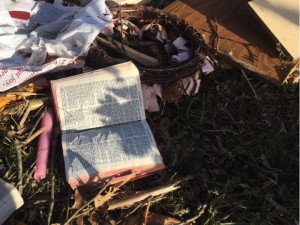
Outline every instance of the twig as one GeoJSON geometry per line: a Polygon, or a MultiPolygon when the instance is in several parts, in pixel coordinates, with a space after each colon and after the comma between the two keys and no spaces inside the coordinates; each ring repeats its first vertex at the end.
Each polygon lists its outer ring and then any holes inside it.
{"type": "Polygon", "coordinates": [[[73,219],[75,219],[83,215],[92,210],[95,210],[95,208],[96,207],[92,206],[91,207],[83,211],[75,216],[74,217],[73,219]]]}
{"type": "Polygon", "coordinates": [[[112,177],[99,192],[89,201],[80,208],[75,211],[74,214],[63,224],[65,225],[69,224],[77,215],[80,211],[81,211],[86,207],[92,203],[95,199],[99,195],[109,186],[111,182],[114,177],[112,177]]]}
{"type": "Polygon", "coordinates": [[[23,128],[25,122],[31,110],[30,106],[28,104],[28,106],[19,124],[19,129],[23,128]]]}
{"type": "Polygon", "coordinates": [[[40,121],[44,116],[45,114],[45,109],[44,112],[41,113],[37,119],[32,127],[32,128],[29,133],[28,136],[29,137],[30,137],[36,128],[40,121]]]}
{"type": "Polygon", "coordinates": [[[51,180],[51,197],[50,201],[48,214],[47,219],[47,224],[50,225],[52,215],[55,201],[55,177],[52,173],[51,180]]]}
{"type": "Polygon", "coordinates": [[[68,190],[67,194],[68,192],[67,197],[68,195],[67,200],[66,211],[65,220],[68,220],[69,214],[70,208],[69,210],[69,205],[71,197],[71,189],[68,185],[68,190]]]}
{"type": "Polygon", "coordinates": [[[127,206],[127,205],[131,205],[137,202],[142,201],[146,199],[151,196],[151,197],[165,194],[173,191],[181,187],[176,185],[180,182],[176,181],[169,184],[160,186],[156,188],[151,189],[146,191],[143,191],[138,193],[124,198],[118,199],[109,203],[109,205],[108,210],[112,210],[117,208],[121,208],[127,206]]]}
{"type": "Polygon", "coordinates": [[[20,96],[24,97],[37,96],[45,96],[45,94],[43,93],[39,93],[23,92],[10,92],[5,96],[10,97],[20,96]]]}
{"type": "Polygon", "coordinates": [[[23,171],[23,166],[22,157],[21,146],[18,141],[19,140],[15,140],[15,142],[14,142],[17,155],[18,175],[17,173],[18,182],[18,186],[17,184],[18,190],[22,196],[23,186],[22,182],[23,178],[23,175],[22,177],[23,171]]]}
{"type": "Polygon", "coordinates": [[[198,214],[191,218],[184,221],[177,225],[185,225],[189,223],[193,222],[197,219],[201,217],[204,213],[205,210],[207,206],[207,204],[205,204],[201,206],[198,210],[200,210],[198,214]]]}
{"type": "Polygon", "coordinates": [[[151,202],[148,202],[147,206],[145,210],[144,221],[143,225],[147,225],[148,218],[150,205],[151,205],[151,202]]]}
{"type": "Polygon", "coordinates": [[[53,129],[52,143],[51,150],[51,162],[50,166],[51,182],[51,196],[49,208],[47,220],[48,223],[46,224],[50,225],[52,215],[55,201],[55,176],[53,173],[54,164],[55,150],[56,145],[57,141],[58,132],[58,128],[57,127],[53,129]]]}
{"type": "Polygon", "coordinates": [[[33,114],[32,118],[36,118],[38,114],[39,115],[40,115],[42,110],[45,109],[44,111],[46,111],[47,108],[44,108],[44,106],[42,106],[36,111],[37,112],[33,114]]]}
{"type": "Polygon", "coordinates": [[[22,143],[25,145],[29,144],[33,139],[34,139],[38,136],[45,131],[46,127],[44,126],[42,127],[33,134],[22,143]]]}
{"type": "Polygon", "coordinates": [[[30,180],[35,170],[34,166],[36,162],[35,161],[29,169],[31,168],[31,170],[28,176],[27,177],[27,178],[24,183],[23,185],[23,189],[26,187],[30,180]]]}
{"type": "MultiPolygon", "coordinates": [[[[33,205],[46,204],[50,203],[49,202],[49,196],[44,196],[46,197],[38,198],[33,198],[29,200],[25,200],[24,203],[23,209],[24,208],[32,208],[33,205]]],[[[62,197],[64,198],[57,198],[55,199],[55,203],[58,203],[63,202],[67,200],[67,197],[62,197]]]]}
{"type": "Polygon", "coordinates": [[[131,211],[127,214],[120,220],[116,223],[116,225],[122,222],[123,221],[129,216],[135,212],[143,205],[150,199],[151,199],[151,196],[150,196],[145,199],[139,204],[137,205],[139,206],[137,206],[131,211]]]}
{"type": "Polygon", "coordinates": [[[248,78],[243,70],[241,70],[242,73],[247,82],[252,90],[255,96],[255,99],[258,99],[258,95],[257,95],[255,90],[251,84],[248,78]]]}

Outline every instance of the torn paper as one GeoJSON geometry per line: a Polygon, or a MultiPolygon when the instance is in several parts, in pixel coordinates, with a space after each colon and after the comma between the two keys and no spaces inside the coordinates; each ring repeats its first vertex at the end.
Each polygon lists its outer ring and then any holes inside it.
{"type": "Polygon", "coordinates": [[[112,23],[112,16],[109,10],[105,4],[104,0],[93,0],[84,7],[67,7],[62,5],[59,0],[55,0],[53,4],[47,3],[43,1],[38,1],[26,0],[15,2],[8,0],[0,1],[0,91],[5,91],[24,82],[33,77],[49,71],[64,70],[71,68],[83,67],[85,59],[90,45],[99,32],[112,23]]]}
{"type": "MultiPolygon", "coordinates": [[[[172,45],[176,48],[178,53],[173,55],[172,56],[172,61],[176,63],[180,63],[186,61],[192,57],[192,52],[190,48],[186,46],[185,46],[188,42],[187,40],[182,37],[177,37],[172,43],[172,45]]],[[[165,45],[165,50],[166,48],[167,52],[171,50],[171,47],[165,45]]]]}
{"type": "Polygon", "coordinates": [[[209,59],[205,59],[203,64],[202,69],[203,74],[205,74],[205,75],[210,73],[214,71],[214,68],[210,62],[210,61],[209,59]]]}
{"type": "Polygon", "coordinates": [[[191,76],[181,79],[182,85],[185,91],[185,92],[188,96],[192,96],[198,93],[200,86],[201,81],[200,79],[196,79],[192,76],[191,76]]]}
{"type": "Polygon", "coordinates": [[[152,86],[148,86],[144,84],[142,84],[142,90],[144,106],[145,110],[147,110],[150,112],[158,112],[160,109],[159,105],[157,101],[157,96],[161,98],[162,100],[162,95],[161,86],[157,84],[155,84],[152,86]]]}

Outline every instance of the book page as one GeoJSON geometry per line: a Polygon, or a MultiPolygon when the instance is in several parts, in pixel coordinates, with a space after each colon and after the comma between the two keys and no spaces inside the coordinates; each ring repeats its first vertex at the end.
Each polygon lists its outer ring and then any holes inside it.
{"type": "Polygon", "coordinates": [[[98,70],[58,80],[52,81],[52,89],[57,112],[61,125],[61,130],[69,132],[74,132],[87,129],[123,123],[145,119],[145,117],[139,72],[132,62],[124,63],[98,70]]]}
{"type": "Polygon", "coordinates": [[[62,133],[62,141],[67,180],[74,179],[74,178],[79,179],[87,176],[93,178],[102,172],[140,166],[151,165],[162,164],[162,158],[159,152],[149,126],[146,121],[138,121],[134,122],[98,128],[76,133],[62,133]]]}

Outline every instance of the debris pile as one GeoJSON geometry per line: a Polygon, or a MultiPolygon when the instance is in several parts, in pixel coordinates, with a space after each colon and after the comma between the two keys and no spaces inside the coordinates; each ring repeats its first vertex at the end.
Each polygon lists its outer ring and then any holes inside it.
{"type": "MultiPolygon", "coordinates": [[[[232,138],[246,132],[244,120],[236,121],[227,108],[228,104],[217,103],[216,107],[208,104],[206,110],[215,110],[214,114],[207,116],[205,110],[199,109],[198,105],[209,93],[194,101],[192,96],[196,96],[206,75],[214,71],[215,55],[209,53],[204,42],[206,37],[183,19],[165,12],[182,15],[185,4],[177,1],[164,11],[146,6],[117,6],[107,7],[104,0],[82,1],[82,7],[68,4],[58,0],[52,2],[27,0],[14,2],[7,0],[0,3],[0,50],[0,136],[2,140],[0,162],[0,178],[10,182],[15,188],[9,188],[4,197],[9,196],[11,190],[20,194],[18,206],[1,206],[0,219],[21,224],[19,220],[32,222],[37,217],[45,224],[56,222],[63,224],[102,224],[111,225],[156,224],[160,225],[175,224],[185,224],[190,225],[205,213],[210,213],[211,208],[207,206],[207,200],[195,203],[189,213],[189,218],[181,216],[191,209],[178,208],[173,215],[163,215],[155,207],[175,193],[178,199],[172,199],[172,203],[182,200],[180,194],[193,188],[189,187],[191,179],[197,185],[202,182],[209,196],[219,196],[219,188],[210,187],[210,180],[227,178],[227,173],[220,165],[227,161],[240,161],[227,150],[226,142],[218,136],[224,134],[232,138]],[[215,123],[221,111],[233,121],[237,130],[226,129],[215,123]],[[199,160],[202,156],[211,167],[208,171],[199,160]],[[199,135],[193,130],[199,130],[207,147],[201,145],[199,135]],[[185,121],[169,129],[176,119],[185,121]],[[176,174],[182,170],[190,171],[178,178],[176,174]],[[18,209],[15,214],[8,218],[9,211],[18,209]],[[183,101],[185,106],[181,109],[176,106],[183,101]],[[211,117],[214,122],[203,122],[211,117]],[[213,153],[205,151],[211,147],[213,153]],[[210,143],[212,138],[218,143],[210,143]]],[[[268,163],[263,163],[267,169],[259,169],[275,177],[267,181],[272,185],[279,179],[268,163]]],[[[251,84],[246,74],[241,71],[256,99],[260,96],[251,84]]],[[[225,95],[230,92],[229,86],[216,87],[217,92],[225,95]]],[[[197,189],[195,193],[184,193],[192,203],[194,195],[201,195],[203,190],[197,189]]],[[[255,172],[259,163],[248,163],[241,171],[248,170],[255,164],[255,172]]],[[[237,180],[238,188],[250,189],[247,185],[237,180]]],[[[279,204],[270,197],[266,200],[274,205],[279,204]]],[[[215,53],[220,50],[217,37],[215,53]]],[[[219,24],[212,18],[216,31],[219,24]]],[[[265,118],[258,126],[269,122],[265,118]]],[[[287,132],[283,125],[279,133],[287,132]]],[[[262,155],[259,160],[268,162],[262,155]]],[[[244,207],[242,202],[238,207],[244,207]]],[[[0,206],[2,197],[0,192],[0,206]]]]}

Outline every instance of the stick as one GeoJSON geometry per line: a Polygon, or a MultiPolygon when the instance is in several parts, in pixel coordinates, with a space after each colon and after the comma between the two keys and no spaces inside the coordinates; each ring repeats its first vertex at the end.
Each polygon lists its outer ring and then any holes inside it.
{"type": "Polygon", "coordinates": [[[22,143],[25,145],[29,144],[29,143],[43,132],[45,131],[46,127],[44,126],[42,127],[28,138],[22,143]]]}
{"type": "MultiPolygon", "coordinates": [[[[48,196],[43,199],[37,200],[26,200],[24,203],[23,209],[24,208],[32,208],[32,206],[34,206],[39,207],[36,205],[43,204],[48,204],[49,202],[49,198],[48,196]]],[[[65,198],[61,198],[55,199],[55,203],[58,203],[63,202],[67,200],[66,196],[65,198]]]]}
{"type": "Polygon", "coordinates": [[[51,153],[51,161],[50,165],[51,183],[51,196],[49,208],[47,221],[48,223],[46,224],[50,225],[52,215],[55,201],[55,176],[53,173],[54,164],[55,150],[57,142],[58,132],[58,127],[56,130],[54,127],[53,132],[52,140],[51,153]]]}
{"type": "Polygon", "coordinates": [[[31,110],[30,106],[28,106],[20,122],[19,127],[19,131],[22,127],[23,128],[25,122],[31,110]]]}
{"type": "Polygon", "coordinates": [[[27,177],[27,178],[24,183],[23,185],[23,189],[27,186],[35,170],[34,165],[35,165],[35,161],[30,168],[31,168],[31,170],[28,176],[27,177]]]}
{"type": "Polygon", "coordinates": [[[207,206],[206,204],[205,204],[201,206],[199,210],[200,210],[198,214],[191,218],[184,221],[177,225],[185,225],[195,221],[196,219],[200,218],[203,214],[207,206]]]}
{"type": "Polygon", "coordinates": [[[24,97],[35,96],[44,96],[46,95],[42,93],[38,93],[24,92],[10,92],[5,96],[9,97],[20,96],[24,97]]]}
{"type": "Polygon", "coordinates": [[[28,136],[30,137],[36,128],[40,121],[44,116],[45,115],[45,111],[41,113],[32,127],[32,128],[29,133],[28,136]]]}
{"type": "MultiPolygon", "coordinates": [[[[123,44],[114,40],[113,39],[113,43],[110,41],[105,39],[98,36],[97,35],[96,39],[107,46],[117,51],[122,52],[123,46],[124,48],[127,56],[132,59],[144,65],[145,66],[151,67],[155,67],[159,66],[159,63],[157,59],[150,56],[146,55],[131,48],[125,45],[121,45],[123,44]],[[116,45],[116,46],[113,44],[114,42],[116,45]]],[[[123,52],[124,54],[124,51],[123,52]]]]}
{"type": "Polygon", "coordinates": [[[71,197],[71,189],[68,185],[68,188],[67,197],[68,195],[67,200],[66,211],[65,220],[68,220],[69,214],[70,208],[69,210],[69,205],[71,197]]]}
{"type": "Polygon", "coordinates": [[[18,175],[17,173],[18,183],[18,190],[22,196],[23,186],[23,181],[22,183],[23,178],[22,173],[23,175],[23,169],[22,156],[21,147],[18,141],[16,139],[15,142],[15,147],[17,155],[18,175]]]}
{"type": "Polygon", "coordinates": [[[51,178],[51,193],[50,202],[48,214],[47,219],[47,224],[50,225],[52,215],[55,201],[55,177],[52,173],[51,178]]]}
{"type": "Polygon", "coordinates": [[[120,220],[116,223],[116,225],[122,222],[123,221],[129,216],[135,212],[143,205],[152,197],[150,196],[145,199],[143,199],[141,203],[132,210],[120,220]]]}
{"type": "Polygon", "coordinates": [[[152,202],[148,202],[148,203],[145,210],[144,221],[143,225],[147,225],[148,218],[149,214],[149,210],[151,203],[152,202]]]}
{"type": "Polygon", "coordinates": [[[131,205],[137,202],[142,201],[150,197],[161,195],[171,192],[179,188],[180,188],[180,186],[176,186],[179,182],[177,181],[166,185],[159,186],[159,187],[144,191],[138,193],[124,198],[118,199],[109,203],[109,205],[108,210],[112,210],[117,208],[121,208],[127,206],[127,205],[131,205]]]}
{"type": "Polygon", "coordinates": [[[251,84],[248,78],[243,70],[241,70],[242,73],[246,80],[253,92],[255,96],[255,99],[258,99],[258,95],[256,94],[255,90],[251,84]]]}

